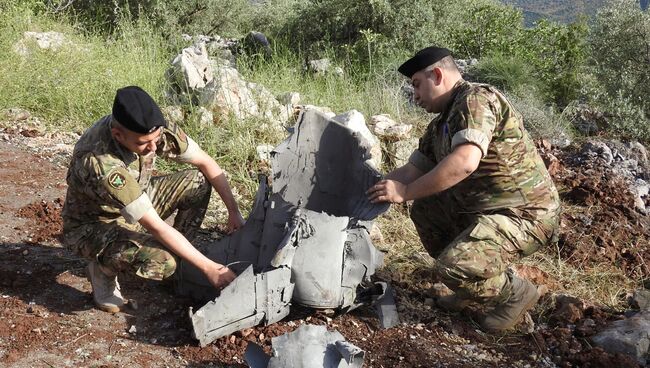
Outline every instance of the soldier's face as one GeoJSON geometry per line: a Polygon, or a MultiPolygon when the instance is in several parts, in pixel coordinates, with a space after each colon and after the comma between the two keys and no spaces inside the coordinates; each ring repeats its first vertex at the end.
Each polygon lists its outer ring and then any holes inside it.
{"type": "Polygon", "coordinates": [[[444,105],[442,100],[446,92],[442,82],[442,72],[440,68],[435,68],[429,71],[422,70],[417,72],[411,77],[411,81],[414,88],[414,97],[417,104],[428,112],[431,113],[437,113],[441,112],[444,105]]]}
{"type": "Polygon", "coordinates": [[[139,155],[146,155],[157,150],[157,145],[160,140],[162,132],[161,127],[154,132],[146,134],[140,134],[124,130],[120,130],[114,134],[119,143],[121,144],[129,150],[139,155]]]}

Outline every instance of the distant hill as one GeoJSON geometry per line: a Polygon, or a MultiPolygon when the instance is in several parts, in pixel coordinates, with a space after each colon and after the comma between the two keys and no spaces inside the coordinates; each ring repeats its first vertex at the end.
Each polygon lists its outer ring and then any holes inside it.
{"type": "MultiPolygon", "coordinates": [[[[520,8],[524,14],[527,27],[534,24],[539,19],[545,18],[564,23],[569,23],[576,20],[581,15],[586,15],[590,17],[596,14],[596,11],[606,3],[606,0],[502,0],[502,2],[520,8]]],[[[643,2],[647,2],[647,0],[640,0],[643,2]]]]}

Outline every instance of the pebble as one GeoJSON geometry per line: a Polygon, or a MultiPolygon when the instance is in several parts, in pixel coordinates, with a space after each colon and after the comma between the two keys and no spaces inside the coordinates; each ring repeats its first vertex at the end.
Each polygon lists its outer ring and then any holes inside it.
{"type": "Polygon", "coordinates": [[[137,333],[137,330],[135,325],[131,325],[131,326],[128,331],[129,333],[133,334],[137,333]]]}

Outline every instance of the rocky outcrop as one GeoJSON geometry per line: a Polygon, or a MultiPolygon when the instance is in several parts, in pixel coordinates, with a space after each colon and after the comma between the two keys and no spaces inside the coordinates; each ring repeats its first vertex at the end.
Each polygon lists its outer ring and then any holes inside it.
{"type": "Polygon", "coordinates": [[[644,311],[626,319],[613,322],[608,328],[592,338],[596,345],[611,353],[621,353],[629,355],[635,358],[640,364],[645,366],[648,362],[650,350],[650,311],[644,311]]]}
{"type": "Polygon", "coordinates": [[[33,46],[35,46],[42,50],[48,50],[53,52],[57,52],[66,46],[72,45],[72,43],[66,38],[64,34],[58,32],[51,31],[47,32],[23,32],[23,39],[19,40],[14,46],[14,51],[21,56],[28,56],[32,51],[33,46]]]}
{"type": "Polygon", "coordinates": [[[209,56],[207,43],[200,39],[196,44],[182,50],[180,54],[172,61],[172,65],[167,74],[172,88],[170,95],[171,100],[184,105],[198,105],[214,113],[214,121],[220,121],[231,118],[241,119],[250,118],[261,119],[270,122],[272,127],[279,130],[288,121],[291,109],[279,103],[273,95],[262,85],[246,81],[229,60],[209,56]]]}

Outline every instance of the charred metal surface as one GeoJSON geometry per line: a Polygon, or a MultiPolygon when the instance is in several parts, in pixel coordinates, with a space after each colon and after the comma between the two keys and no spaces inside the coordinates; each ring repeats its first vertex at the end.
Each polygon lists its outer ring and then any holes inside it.
{"type": "Polygon", "coordinates": [[[303,325],[291,333],[272,338],[273,353],[272,357],[267,356],[260,347],[253,343],[249,343],[244,358],[251,368],[277,368],[281,367],[304,368],[322,367],[327,368],[359,368],[363,366],[365,351],[346,341],[338,331],[327,331],[326,326],[308,325],[303,325]]]}
{"type": "Polygon", "coordinates": [[[273,179],[273,193],[279,193],[288,202],[316,212],[325,212],[331,215],[352,217],[358,220],[372,220],[388,209],[389,204],[371,204],[364,192],[372,185],[381,179],[381,175],[367,162],[370,157],[368,149],[358,135],[343,125],[333,121],[315,110],[306,110],[301,115],[296,124],[294,132],[291,136],[277,147],[272,155],[273,179]]]}
{"type": "Polygon", "coordinates": [[[196,244],[208,257],[233,269],[239,277],[219,294],[208,282],[203,274],[185,262],[181,262],[177,275],[177,288],[179,293],[209,302],[195,313],[190,310],[195,336],[203,345],[235,331],[262,323],[274,323],[288,314],[290,301],[311,307],[350,310],[360,305],[359,292],[370,287],[371,292],[378,289],[370,281],[370,277],[383,263],[383,256],[372,245],[368,234],[372,219],[387,210],[389,204],[371,204],[364,192],[382,177],[368,162],[368,149],[362,139],[350,129],[314,110],[306,110],[300,116],[292,134],[272,152],[273,184],[269,188],[266,178],[262,177],[252,210],[244,227],[234,234],[206,244],[196,244]]]}

